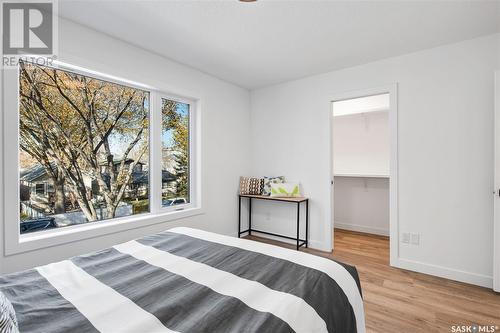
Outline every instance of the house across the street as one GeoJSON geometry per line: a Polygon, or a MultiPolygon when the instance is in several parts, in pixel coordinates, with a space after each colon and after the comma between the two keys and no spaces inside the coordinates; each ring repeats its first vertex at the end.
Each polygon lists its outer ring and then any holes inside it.
{"type": "MultiPolygon", "coordinates": [[[[53,180],[42,165],[38,164],[22,172],[20,180],[21,208],[24,218],[27,219],[42,217],[46,215],[54,214],[55,192],[53,180]]],[[[149,171],[146,164],[138,161],[135,165],[128,184],[123,196],[123,200],[147,199],[149,194],[149,171]]],[[[98,182],[89,174],[83,174],[84,182],[86,186],[88,199],[92,199],[100,192],[98,182]]],[[[170,172],[166,170],[162,170],[162,175],[163,191],[167,191],[175,186],[176,177],[170,172]]],[[[78,211],[78,206],[75,197],[68,188],[64,188],[67,212],[78,211]]],[[[104,161],[101,165],[101,173],[107,183],[109,180],[109,167],[104,161]]],[[[119,170],[122,160],[113,160],[113,167],[115,172],[119,170]]],[[[123,165],[124,168],[129,168],[134,161],[133,159],[127,159],[123,165]]],[[[56,167],[54,161],[52,167],[56,167]]]]}

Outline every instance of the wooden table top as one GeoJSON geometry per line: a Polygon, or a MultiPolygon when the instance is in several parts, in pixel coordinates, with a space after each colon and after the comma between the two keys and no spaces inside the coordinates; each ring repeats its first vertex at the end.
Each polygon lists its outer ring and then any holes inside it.
{"type": "Polygon", "coordinates": [[[306,201],[309,199],[306,197],[274,197],[262,195],[253,195],[239,194],[240,197],[252,198],[265,200],[280,201],[289,202],[293,202],[297,203],[306,201]]]}

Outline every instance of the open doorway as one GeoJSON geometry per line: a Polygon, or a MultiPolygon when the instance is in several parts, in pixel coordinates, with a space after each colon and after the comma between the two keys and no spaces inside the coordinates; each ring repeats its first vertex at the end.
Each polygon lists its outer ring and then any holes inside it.
{"type": "Polygon", "coordinates": [[[397,211],[397,123],[396,87],[386,87],[380,89],[344,94],[332,100],[331,107],[332,132],[331,136],[332,158],[331,162],[332,184],[332,223],[334,252],[350,255],[356,254],[363,258],[377,259],[381,264],[397,266],[398,250],[397,211]]]}

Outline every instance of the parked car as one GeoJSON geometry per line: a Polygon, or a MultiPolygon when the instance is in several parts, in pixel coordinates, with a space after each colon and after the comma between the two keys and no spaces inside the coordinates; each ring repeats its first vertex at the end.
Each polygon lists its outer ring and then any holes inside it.
{"type": "Polygon", "coordinates": [[[169,206],[173,206],[181,204],[183,204],[187,203],[187,200],[185,198],[179,197],[180,198],[164,199],[162,200],[162,204],[164,207],[169,206]]]}
{"type": "Polygon", "coordinates": [[[51,217],[44,217],[42,218],[22,221],[20,224],[20,232],[21,234],[31,232],[49,229],[55,228],[58,226],[54,223],[55,219],[51,217]]]}

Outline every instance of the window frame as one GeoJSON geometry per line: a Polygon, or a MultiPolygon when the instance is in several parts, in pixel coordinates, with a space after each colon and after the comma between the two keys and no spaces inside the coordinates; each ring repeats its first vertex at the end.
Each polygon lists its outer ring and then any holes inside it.
{"type": "Polygon", "coordinates": [[[19,68],[3,68],[3,93],[4,99],[3,108],[4,112],[3,125],[4,138],[3,143],[3,158],[4,164],[3,181],[4,210],[3,214],[5,254],[9,255],[67,243],[106,235],[155,224],[168,222],[204,213],[201,203],[201,184],[200,179],[201,163],[201,152],[200,99],[179,95],[148,85],[66,63],[57,61],[51,67],[134,88],[148,91],[150,95],[149,122],[149,198],[150,208],[149,212],[106,220],[24,234],[20,233],[19,227],[20,219],[19,213],[20,204],[19,141],[19,68]],[[190,112],[189,145],[190,203],[169,207],[162,207],[161,202],[161,165],[162,151],[161,132],[162,128],[161,119],[161,98],[168,99],[188,104],[190,112]]]}

